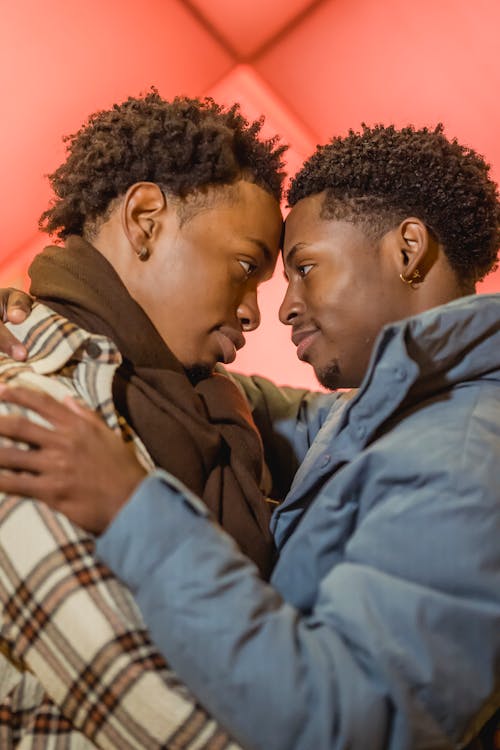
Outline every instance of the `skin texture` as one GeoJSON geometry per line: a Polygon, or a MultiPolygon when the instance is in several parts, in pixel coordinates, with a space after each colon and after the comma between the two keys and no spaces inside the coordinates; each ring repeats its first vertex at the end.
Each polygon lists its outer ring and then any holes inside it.
{"type": "Polygon", "coordinates": [[[280,311],[280,319],[284,324],[292,326],[292,339],[296,346],[298,356],[312,365],[320,382],[330,389],[359,387],[367,368],[375,339],[385,324],[412,315],[460,296],[459,286],[442,250],[419,219],[411,216],[386,234],[377,242],[368,238],[358,225],[346,221],[324,220],[320,215],[324,194],[318,194],[298,202],[286,219],[284,251],[285,270],[289,283],[280,311]],[[421,283],[411,286],[403,282],[400,277],[411,279],[418,268],[421,283]]]}

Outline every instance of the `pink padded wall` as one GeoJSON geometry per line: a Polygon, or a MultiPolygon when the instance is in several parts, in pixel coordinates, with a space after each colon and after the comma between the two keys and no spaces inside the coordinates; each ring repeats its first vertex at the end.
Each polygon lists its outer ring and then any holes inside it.
{"type": "MultiPolygon", "coordinates": [[[[105,0],[21,0],[3,5],[0,21],[0,75],[2,104],[0,128],[0,284],[24,283],[26,266],[47,239],[37,233],[37,220],[50,198],[44,175],[63,159],[61,135],[76,130],[88,113],[156,85],[164,96],[209,94],[224,102],[240,101],[248,116],[267,115],[266,133],[280,132],[291,145],[287,168],[293,173],[318,143],[363,122],[433,124],[443,120],[449,134],[481,151],[492,164],[495,177],[500,180],[500,142],[498,138],[500,73],[495,42],[500,24],[500,4],[495,0],[421,0],[417,3],[394,0],[198,0],[105,0]]],[[[315,384],[308,368],[297,361],[286,330],[277,323],[277,306],[285,284],[279,274],[262,289],[263,324],[240,354],[237,365],[243,370],[265,372],[281,382],[315,384]]],[[[483,291],[500,291],[500,271],[485,280],[483,291]]]]}

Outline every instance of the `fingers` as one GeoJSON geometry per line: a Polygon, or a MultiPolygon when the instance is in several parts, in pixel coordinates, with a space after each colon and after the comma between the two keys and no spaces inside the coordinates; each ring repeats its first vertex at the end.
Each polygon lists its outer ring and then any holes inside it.
{"type": "Polygon", "coordinates": [[[32,310],[34,300],[30,295],[22,291],[14,289],[7,289],[8,296],[3,305],[4,309],[4,321],[9,321],[13,323],[19,323],[25,320],[32,310]]]}
{"type": "Polygon", "coordinates": [[[25,443],[33,447],[51,447],[60,443],[60,438],[54,429],[45,427],[32,421],[27,417],[20,415],[6,415],[0,417],[0,438],[4,437],[16,442],[25,443]]]}
{"type": "MultiPolygon", "coordinates": [[[[70,409],[66,405],[44,392],[33,389],[20,386],[16,387],[11,387],[0,384],[0,401],[12,403],[31,410],[37,413],[55,427],[63,426],[67,424],[70,419],[75,420],[74,411],[70,409]]],[[[28,420],[18,417],[20,424],[28,420]]]]}
{"type": "MultiPolygon", "coordinates": [[[[43,467],[40,462],[40,455],[39,451],[33,450],[24,450],[14,446],[9,446],[5,447],[0,447],[0,467],[5,470],[16,471],[24,471],[32,474],[39,473],[41,467],[43,467]]],[[[5,491],[2,479],[6,475],[0,472],[0,491],[5,491]]]]}
{"type": "Polygon", "coordinates": [[[40,481],[38,476],[34,474],[10,472],[0,472],[0,491],[10,495],[17,495],[29,498],[35,497],[38,499],[42,499],[40,491],[40,481]]]}
{"type": "Polygon", "coordinates": [[[2,322],[0,322],[0,351],[8,355],[18,361],[24,361],[27,357],[28,351],[3,324],[7,321],[14,323],[19,323],[25,320],[30,313],[33,305],[33,300],[29,295],[24,292],[9,288],[0,290],[0,308],[2,312],[2,322]]]}
{"type": "Polygon", "coordinates": [[[0,323],[0,352],[5,354],[18,361],[24,361],[27,357],[28,352],[25,346],[18,341],[15,337],[5,326],[1,321],[0,323]]]}
{"type": "Polygon", "coordinates": [[[57,485],[51,478],[47,478],[41,477],[35,473],[13,472],[0,472],[0,491],[8,495],[13,495],[23,497],[28,499],[32,498],[43,502],[53,509],[60,511],[65,504],[60,501],[57,485]]]}
{"type": "Polygon", "coordinates": [[[82,418],[101,424],[101,421],[94,412],[87,407],[78,402],[71,396],[65,396],[62,402],[70,411],[82,418]]]}

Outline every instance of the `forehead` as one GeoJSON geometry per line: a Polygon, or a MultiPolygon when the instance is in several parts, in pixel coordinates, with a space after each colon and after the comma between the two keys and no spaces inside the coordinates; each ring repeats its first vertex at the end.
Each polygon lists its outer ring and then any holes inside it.
{"type": "Polygon", "coordinates": [[[302,199],[291,210],[286,219],[284,233],[284,257],[290,248],[298,242],[303,242],[307,239],[321,234],[327,232],[329,222],[321,218],[321,210],[323,203],[323,194],[319,194],[302,199]]]}
{"type": "Polygon", "coordinates": [[[281,231],[282,217],[278,202],[270,193],[253,183],[241,180],[232,185],[218,186],[211,186],[187,197],[185,203],[188,210],[192,206],[192,215],[196,223],[200,224],[220,222],[219,228],[232,226],[235,230],[242,227],[253,227],[261,231],[274,233],[281,231]]]}
{"type": "Polygon", "coordinates": [[[285,264],[290,263],[298,250],[312,251],[341,256],[350,255],[368,251],[373,254],[373,244],[359,225],[343,219],[324,218],[321,214],[323,206],[324,192],[304,199],[298,202],[290,212],[286,220],[285,228],[283,254],[285,264]]]}
{"type": "Polygon", "coordinates": [[[213,256],[227,255],[253,247],[261,250],[267,263],[273,266],[277,257],[282,228],[282,216],[278,202],[270,193],[256,185],[242,180],[230,186],[210,188],[206,191],[206,201],[198,205],[189,218],[183,225],[181,230],[183,237],[194,243],[207,259],[209,250],[213,256]]]}

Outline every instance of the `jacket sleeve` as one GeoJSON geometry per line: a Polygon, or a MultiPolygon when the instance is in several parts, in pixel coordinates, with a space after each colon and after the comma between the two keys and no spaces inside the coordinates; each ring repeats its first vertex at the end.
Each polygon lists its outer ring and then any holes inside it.
{"type": "Polygon", "coordinates": [[[248,376],[224,371],[228,376],[236,382],[243,391],[250,405],[254,420],[263,440],[266,465],[270,471],[272,479],[272,489],[269,494],[273,498],[280,500],[284,498],[290,488],[294,475],[326,418],[333,409],[342,408],[345,403],[355,393],[323,393],[285,386],[278,386],[271,381],[261,376],[248,376]]]}
{"type": "MultiPolygon", "coordinates": [[[[238,750],[224,730],[214,722],[167,667],[146,633],[143,620],[130,594],[93,555],[94,541],[88,534],[40,502],[0,493],[0,747],[101,748],[105,750],[132,750],[174,747],[192,750],[197,747],[238,750]]],[[[48,379],[32,377],[33,381],[59,397],[64,390],[48,379]]],[[[35,419],[36,415],[2,401],[0,408],[2,414],[19,414],[35,419]]]]}
{"type": "Polygon", "coordinates": [[[385,732],[390,710],[378,685],[366,675],[362,660],[353,654],[346,640],[322,620],[320,609],[306,616],[285,601],[277,591],[259,578],[255,567],[239,552],[230,538],[213,523],[201,502],[169,476],[157,474],[149,477],[98,542],[98,553],[131,590],[145,618],[152,637],[176,672],[215,719],[223,723],[245,750],[328,750],[348,746],[356,750],[385,748],[385,732]],[[371,728],[367,744],[366,726],[371,728]]]}
{"type": "MultiPolygon", "coordinates": [[[[208,710],[248,750],[333,750],[337,748],[398,750],[417,747],[448,748],[466,734],[469,722],[495,690],[495,669],[500,653],[500,598],[493,585],[498,578],[499,560],[478,555],[469,565],[479,576],[483,562],[492,566],[488,582],[468,580],[460,592],[440,581],[442,534],[447,541],[444,554],[448,554],[455,528],[450,504],[429,527],[436,499],[424,489],[414,494],[415,511],[408,498],[407,517],[398,519],[401,491],[388,491],[383,511],[374,511],[351,537],[348,555],[328,570],[319,573],[320,582],[313,606],[308,610],[285,601],[276,588],[260,580],[254,567],[239,553],[229,537],[211,522],[204,506],[175,480],[160,474],[148,478],[98,543],[98,552],[133,591],[154,640],[176,671],[208,710]],[[428,536],[420,551],[422,562],[412,559],[408,550],[423,531],[428,536]],[[393,562],[396,558],[405,561],[400,572],[393,562]],[[397,556],[388,554],[397,539],[397,556]],[[383,565],[384,554],[391,561],[392,569],[383,565]]],[[[327,485],[319,503],[334,502],[327,485]]],[[[465,531],[459,542],[475,539],[465,531]]],[[[354,504],[345,509],[355,520],[354,504]]]]}

